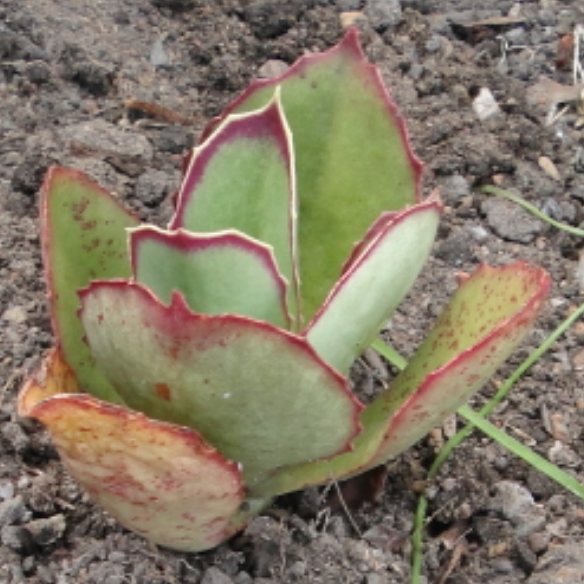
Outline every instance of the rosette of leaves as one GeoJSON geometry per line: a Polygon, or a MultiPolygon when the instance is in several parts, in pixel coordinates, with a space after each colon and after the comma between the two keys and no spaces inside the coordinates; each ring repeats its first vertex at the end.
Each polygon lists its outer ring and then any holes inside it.
{"type": "Polygon", "coordinates": [[[339,45],[324,53],[303,57],[278,79],[253,83],[207,130],[191,156],[176,201],[176,211],[167,229],[141,223],[110,195],[77,171],[54,168],[47,175],[41,193],[42,246],[56,345],[37,372],[28,379],[19,396],[19,413],[38,419],[48,428],[65,465],[91,496],[124,525],[159,544],[181,550],[207,550],[231,536],[279,494],[360,474],[404,450],[469,398],[480,387],[527,332],[550,284],[545,272],[520,263],[498,269],[483,267],[465,280],[407,368],[366,408],[353,394],[347,381],[351,364],[372,341],[412,285],[431,251],[442,207],[436,194],[425,199],[420,196],[420,164],[411,151],[404,127],[375,67],[366,62],[353,29],[339,45]]]}

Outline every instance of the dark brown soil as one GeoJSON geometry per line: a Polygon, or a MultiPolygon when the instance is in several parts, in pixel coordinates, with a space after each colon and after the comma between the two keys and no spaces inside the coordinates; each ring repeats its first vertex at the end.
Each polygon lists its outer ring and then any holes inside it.
{"type": "MultiPolygon", "coordinates": [[[[64,471],[44,430],[15,414],[15,395],[24,375],[37,365],[53,341],[46,309],[39,248],[37,192],[46,169],[54,163],[85,170],[145,218],[160,220],[169,215],[182,157],[204,125],[250,80],[307,52],[328,48],[341,37],[340,12],[365,9],[359,24],[367,54],[376,62],[408,122],[415,149],[426,164],[425,189],[441,188],[446,210],[435,252],[418,284],[388,327],[387,336],[400,351],[409,356],[454,289],[456,271],[471,271],[480,261],[497,265],[521,258],[548,268],[555,282],[550,298],[530,337],[473,403],[479,406],[531,350],[583,301],[583,266],[578,267],[583,240],[550,227],[504,201],[479,193],[475,187],[495,181],[516,191],[555,218],[576,226],[584,217],[584,134],[573,108],[552,125],[545,126],[546,110],[526,99],[526,90],[542,75],[571,85],[571,71],[557,68],[557,41],[584,20],[581,3],[557,0],[494,1],[480,4],[471,0],[286,0],[136,0],[132,2],[81,0],[0,0],[0,316],[3,328],[0,357],[0,583],[87,584],[231,584],[310,583],[383,584],[408,582],[411,556],[410,536],[418,493],[425,487],[430,503],[424,555],[426,583],[584,583],[584,503],[478,433],[460,447],[431,485],[423,482],[448,425],[391,463],[383,500],[348,518],[342,513],[329,513],[314,491],[287,497],[251,524],[245,533],[205,554],[181,554],[159,548],[126,531],[93,505],[64,471]],[[501,111],[481,122],[471,105],[480,88],[490,89],[501,111]],[[469,22],[507,15],[518,7],[521,20],[474,27],[469,22]],[[162,105],[173,113],[126,105],[130,99],[162,105]],[[549,177],[538,162],[544,156],[554,163],[560,177],[549,177]]],[[[584,482],[584,324],[578,323],[521,381],[491,419],[501,427],[584,482]]],[[[363,360],[355,376],[364,385],[380,374],[374,361],[363,360]]]]}

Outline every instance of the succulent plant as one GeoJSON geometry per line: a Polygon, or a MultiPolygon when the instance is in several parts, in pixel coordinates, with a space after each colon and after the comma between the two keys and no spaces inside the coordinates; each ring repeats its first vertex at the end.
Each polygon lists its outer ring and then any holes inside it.
{"type": "Polygon", "coordinates": [[[280,78],[254,83],[210,124],[190,157],[168,230],[141,223],[109,194],[79,172],[54,167],[47,175],[41,193],[42,246],[56,345],[37,372],[27,380],[19,396],[19,413],[40,420],[49,430],[65,465],[92,497],[124,525],[159,544],[181,550],[203,550],[215,546],[239,530],[279,494],[357,475],[406,449],[471,396],[495,370],[527,331],[544,299],[550,280],[542,270],[519,263],[500,268],[480,267],[473,276],[464,276],[456,294],[405,370],[365,408],[353,393],[348,380],[351,364],[373,340],[412,285],[431,251],[442,207],[437,195],[420,196],[421,164],[412,153],[403,122],[384,87],[377,69],[366,62],[353,29],[337,46],[324,53],[303,57],[280,78]]]}

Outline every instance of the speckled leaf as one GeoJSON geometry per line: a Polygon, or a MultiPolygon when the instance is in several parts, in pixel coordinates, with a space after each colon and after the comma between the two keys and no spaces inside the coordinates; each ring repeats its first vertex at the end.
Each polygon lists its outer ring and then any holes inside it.
{"type": "Polygon", "coordinates": [[[256,496],[263,493],[278,494],[325,482],[331,477],[346,478],[382,463],[406,449],[461,405],[488,380],[530,328],[544,300],[550,284],[550,278],[543,270],[516,263],[500,268],[482,267],[463,283],[423,344],[406,369],[397,378],[362,414],[363,431],[355,441],[353,451],[336,457],[324,463],[296,465],[283,469],[254,489],[256,496]]]}
{"type": "Polygon", "coordinates": [[[228,230],[236,230],[273,247],[278,268],[288,283],[287,302],[295,322],[298,318],[298,279],[296,263],[296,205],[294,163],[292,140],[277,94],[274,98],[272,90],[272,100],[260,110],[227,118],[203,144],[195,149],[178,195],[176,212],[170,223],[170,230],[182,228],[194,232],[214,232],[228,230]]]}
{"type": "Polygon", "coordinates": [[[164,306],[142,286],[120,282],[95,283],[82,293],[82,318],[90,345],[97,361],[128,405],[154,418],[195,428],[215,447],[227,457],[241,464],[247,487],[279,466],[331,456],[347,450],[359,430],[358,419],[361,407],[349,390],[344,379],[319,359],[304,338],[287,333],[268,324],[233,315],[211,316],[192,314],[179,293],[173,295],[170,306],[164,306]]]}
{"type": "Polygon", "coordinates": [[[276,87],[280,87],[284,111],[294,137],[299,201],[299,230],[301,297],[306,321],[310,320],[327,296],[339,276],[342,267],[352,248],[382,211],[399,209],[419,201],[418,190],[421,165],[411,151],[404,124],[384,86],[378,70],[367,62],[359,45],[356,29],[351,29],[340,44],[329,51],[301,58],[281,77],[255,82],[225,110],[224,114],[253,110],[267,103],[276,87]]]}
{"type": "Polygon", "coordinates": [[[80,305],[77,290],[87,286],[91,280],[130,276],[130,266],[127,250],[127,236],[124,228],[137,226],[139,221],[121,207],[113,197],[80,172],[53,167],[49,172],[41,190],[41,232],[43,252],[53,327],[66,362],[73,368],[83,390],[108,401],[120,400],[103,374],[95,366],[91,353],[83,340],[84,332],[77,314],[80,305]]]}
{"type": "Polygon", "coordinates": [[[144,226],[130,232],[130,246],[132,267],[136,281],[150,289],[164,304],[169,304],[174,291],[181,292],[192,311],[202,314],[237,314],[268,322],[287,329],[290,325],[290,317],[286,308],[286,282],[278,271],[271,248],[238,232],[231,231],[209,234],[194,234],[183,230],[173,231],[164,231],[151,226],[144,226]]]}
{"type": "Polygon", "coordinates": [[[383,462],[409,447],[464,403],[489,379],[529,330],[543,303],[550,285],[550,279],[545,271],[518,262],[501,268],[482,266],[470,277],[465,277],[456,293],[415,355],[387,392],[381,395],[371,408],[370,417],[392,418],[385,432],[383,442],[371,465],[383,462]]]}
{"type": "Polygon", "coordinates": [[[29,381],[19,397],[19,414],[35,418],[46,425],[67,468],[97,502],[124,525],[156,543],[184,551],[199,551],[216,546],[244,525],[247,517],[238,510],[245,497],[240,473],[236,464],[225,459],[193,430],[149,419],[122,406],[106,403],[88,395],[60,393],[58,387],[73,389],[74,380],[64,368],[61,355],[56,350],[50,355],[41,371],[29,381]]]}
{"type": "Polygon", "coordinates": [[[327,363],[343,374],[347,374],[353,362],[371,342],[411,287],[426,261],[432,247],[440,216],[440,204],[438,199],[433,197],[418,205],[398,214],[392,215],[384,227],[380,229],[338,282],[305,333],[310,344],[327,363]]]}

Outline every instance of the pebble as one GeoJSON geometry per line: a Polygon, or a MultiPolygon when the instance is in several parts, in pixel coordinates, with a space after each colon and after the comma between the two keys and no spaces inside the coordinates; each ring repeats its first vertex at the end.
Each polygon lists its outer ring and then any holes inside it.
{"type": "Polygon", "coordinates": [[[448,236],[439,246],[435,254],[437,257],[453,267],[459,267],[475,258],[473,247],[469,245],[468,234],[463,231],[455,231],[448,236]]]}
{"type": "Polygon", "coordinates": [[[276,59],[270,59],[263,64],[258,70],[257,74],[258,78],[263,79],[271,79],[279,76],[283,74],[288,69],[289,65],[284,61],[276,59]]]}
{"type": "Polygon", "coordinates": [[[546,551],[549,545],[550,539],[550,534],[544,531],[531,533],[527,539],[527,542],[531,550],[536,554],[540,554],[546,551]]]}
{"type": "Polygon", "coordinates": [[[0,529],[7,525],[17,524],[27,520],[29,513],[21,496],[20,495],[0,503],[0,529]]]}
{"type": "Polygon", "coordinates": [[[484,120],[494,115],[500,111],[499,106],[492,93],[488,88],[481,87],[478,94],[473,100],[472,105],[473,109],[480,120],[484,120]]]}
{"type": "Polygon", "coordinates": [[[201,581],[201,584],[233,584],[233,580],[222,571],[215,567],[209,567],[205,572],[201,581]]]}
{"type": "MultiPolygon", "coordinates": [[[[580,371],[584,370],[584,349],[580,349],[572,358],[572,362],[573,366],[576,371],[580,371]]],[[[580,287],[582,289],[584,285],[584,282],[583,283],[580,287]]],[[[584,263],[583,266],[584,268],[584,263]]]]}
{"type": "Polygon", "coordinates": [[[32,538],[29,532],[22,526],[7,525],[0,530],[0,540],[3,545],[16,552],[27,552],[31,550],[33,546],[32,543],[32,538]]]}
{"type": "Polygon", "coordinates": [[[530,534],[541,529],[545,525],[546,519],[544,509],[537,504],[536,505],[530,492],[522,486],[516,483],[509,481],[500,481],[494,485],[496,494],[490,503],[491,510],[499,512],[505,518],[509,520],[513,524],[515,533],[517,537],[526,537],[530,534]]]}
{"type": "Polygon", "coordinates": [[[538,164],[543,171],[550,177],[556,181],[561,182],[562,180],[561,176],[556,166],[550,158],[546,156],[540,156],[538,159],[538,164]]]}
{"type": "Polygon", "coordinates": [[[543,226],[542,222],[517,205],[508,202],[497,198],[489,198],[482,202],[481,209],[486,215],[486,220],[489,227],[501,238],[512,241],[522,243],[531,243],[542,230],[543,226]]]}
{"type": "Polygon", "coordinates": [[[145,205],[149,207],[155,207],[159,205],[170,191],[169,186],[169,177],[166,172],[154,169],[148,169],[136,180],[135,193],[137,198],[145,205]]]}
{"type": "Polygon", "coordinates": [[[482,244],[486,243],[489,237],[488,231],[481,225],[470,225],[465,228],[469,232],[471,236],[477,243],[482,244]]]}
{"type": "Polygon", "coordinates": [[[566,443],[570,442],[571,438],[569,429],[567,424],[562,414],[557,411],[549,416],[550,423],[551,427],[551,432],[554,439],[566,443]]]}
{"type": "Polygon", "coordinates": [[[471,189],[469,181],[464,176],[456,174],[449,177],[445,180],[441,189],[441,194],[446,202],[453,202],[471,194],[471,189]]]}
{"type": "Polygon", "coordinates": [[[8,482],[1,485],[0,486],[0,498],[4,500],[12,499],[14,496],[14,485],[12,482],[8,482]]]}
{"type": "Polygon", "coordinates": [[[534,571],[527,580],[527,584],[575,584],[579,582],[584,582],[584,564],[582,561],[582,542],[574,542],[561,546],[553,546],[541,557],[539,562],[534,571]]]}
{"type": "Polygon", "coordinates": [[[166,35],[163,35],[157,38],[153,44],[150,55],[150,62],[156,67],[167,67],[171,65],[171,60],[166,51],[163,44],[166,37],[166,35]]]}
{"type": "Polygon", "coordinates": [[[368,18],[374,29],[378,32],[383,32],[388,29],[393,28],[400,23],[402,17],[402,13],[400,0],[368,0],[364,13],[368,18]]]}
{"type": "Polygon", "coordinates": [[[64,532],[66,527],[65,515],[57,514],[50,517],[38,519],[25,524],[24,526],[30,534],[37,545],[42,546],[46,546],[51,544],[61,537],[64,532]]]}
{"type": "Polygon", "coordinates": [[[13,306],[4,311],[1,318],[9,323],[13,325],[17,325],[26,322],[27,318],[27,312],[25,308],[21,306],[13,306]]]}
{"type": "Polygon", "coordinates": [[[141,134],[130,130],[123,130],[104,120],[97,118],[66,126],[60,131],[61,138],[68,142],[73,151],[78,150],[81,154],[96,153],[107,157],[108,162],[118,169],[131,176],[138,176],[149,165],[153,157],[153,149],[147,138],[141,134]]]}
{"type": "Polygon", "coordinates": [[[357,11],[350,11],[348,12],[343,12],[339,15],[339,19],[341,27],[344,30],[359,23],[359,21],[365,21],[366,19],[365,15],[361,12],[357,11]]]}

